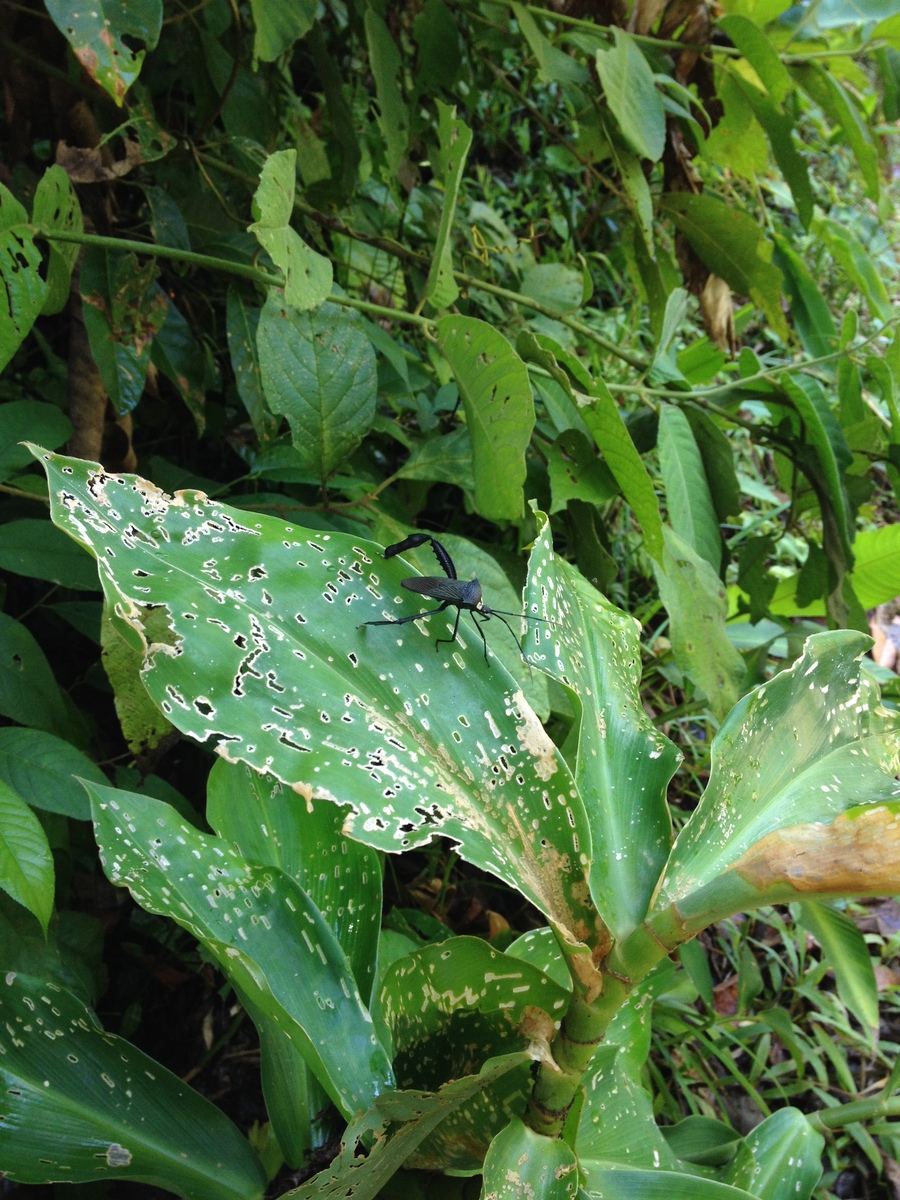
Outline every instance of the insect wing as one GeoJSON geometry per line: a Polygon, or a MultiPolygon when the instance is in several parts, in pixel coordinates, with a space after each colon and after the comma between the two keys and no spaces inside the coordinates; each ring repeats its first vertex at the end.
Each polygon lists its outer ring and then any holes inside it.
{"type": "Polygon", "coordinates": [[[464,583],[458,580],[441,577],[413,577],[402,581],[402,586],[408,590],[437,600],[459,602],[463,599],[463,593],[464,583]]]}

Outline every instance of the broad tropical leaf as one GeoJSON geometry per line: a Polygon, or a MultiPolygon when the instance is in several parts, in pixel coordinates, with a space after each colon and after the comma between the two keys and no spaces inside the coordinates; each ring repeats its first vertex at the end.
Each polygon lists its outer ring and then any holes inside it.
{"type": "Polygon", "coordinates": [[[208,837],[187,824],[174,809],[152,798],[116,789],[86,785],[91,798],[95,832],[104,868],[112,883],[128,887],[135,899],[148,911],[165,914],[186,928],[212,952],[226,976],[283,1031],[346,1117],[369,1105],[376,1094],[394,1082],[390,1064],[373,1031],[371,1018],[359,995],[348,960],[325,920],[306,892],[280,869],[250,863],[220,839],[208,837]]]}
{"type": "Polygon", "coordinates": [[[504,336],[483,321],[468,317],[446,316],[438,322],[439,345],[451,365],[463,402],[472,442],[476,507],[482,515],[494,520],[517,519],[523,512],[523,487],[526,475],[525,454],[534,427],[534,403],[526,367],[504,336]]]}
{"type": "Polygon", "coordinates": [[[590,832],[572,776],[518,688],[498,663],[485,662],[480,641],[464,630],[459,644],[437,656],[433,639],[453,626],[444,616],[421,625],[361,629],[361,622],[417,612],[399,584],[411,569],[395,559],[383,561],[379,547],[348,535],[301,530],[270,517],[251,516],[188,491],[171,498],[140,477],[112,475],[80,460],[40,455],[50,475],[54,520],[96,555],[102,583],[122,630],[146,655],[145,686],[172,722],[199,741],[211,740],[226,756],[272,774],[297,791],[299,803],[317,798],[353,806],[343,826],[347,834],[382,850],[397,851],[426,843],[437,834],[452,837],[463,856],[514,884],[577,942],[589,937],[596,917],[588,901],[585,876],[590,854],[590,832]],[[145,629],[148,611],[162,608],[171,632],[149,644],[145,629]]]}
{"type": "Polygon", "coordinates": [[[579,703],[576,782],[589,816],[592,843],[591,892],[599,913],[616,938],[628,933],[643,919],[671,843],[671,828],[666,801],[666,789],[680,758],[673,744],[656,730],[642,708],[639,691],[641,660],[638,623],[609,602],[583,578],[576,568],[553,554],[550,525],[540,513],[541,530],[531,559],[527,589],[528,600],[550,624],[533,628],[526,642],[528,660],[567,687],[579,703]]]}
{"type": "Polygon", "coordinates": [[[878,705],[877,689],[861,674],[860,659],[871,642],[854,631],[833,631],[809,637],[803,655],[789,668],[742,699],[724,721],[711,747],[712,768],[706,792],[677,840],[653,904],[650,925],[667,944],[681,940],[723,916],[773,903],[838,895],[892,894],[900,889],[900,788],[895,777],[900,769],[900,738],[894,721],[878,705]]]}
{"type": "Polygon", "coordinates": [[[332,304],[323,304],[314,312],[305,312],[289,307],[277,291],[271,290],[263,308],[256,333],[262,383],[269,409],[287,417],[300,464],[310,472],[310,482],[324,481],[348,457],[369,430],[375,415],[377,384],[375,354],[357,316],[345,313],[332,304]]]}
{"type": "Polygon", "coordinates": [[[103,1031],[93,1012],[71,993],[51,982],[9,972],[0,983],[0,1073],[5,1099],[0,1128],[0,1156],[6,1177],[28,1184],[50,1182],[139,1181],[176,1191],[187,1200],[259,1200],[265,1191],[265,1177],[256,1154],[229,1119],[211,1103],[126,1040],[103,1031]]]}

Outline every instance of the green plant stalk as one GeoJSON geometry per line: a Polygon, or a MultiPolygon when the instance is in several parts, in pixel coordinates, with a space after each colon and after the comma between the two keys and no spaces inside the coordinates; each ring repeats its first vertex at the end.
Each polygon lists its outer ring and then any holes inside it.
{"type": "Polygon", "coordinates": [[[885,1117],[895,1117],[900,1115],[900,1096],[886,1097],[879,1095],[854,1101],[806,1114],[806,1118],[812,1128],[823,1133],[857,1123],[885,1117]]]}
{"type": "Polygon", "coordinates": [[[576,991],[550,1047],[551,1058],[540,1063],[524,1118],[525,1124],[538,1133],[552,1137],[561,1135],[569,1111],[575,1099],[586,1071],[612,1020],[627,999],[636,981],[605,970],[601,974],[603,991],[591,1001],[579,993],[577,980],[572,977],[576,985],[576,991]]]}
{"type": "Polygon", "coordinates": [[[540,1063],[524,1120],[535,1132],[554,1137],[560,1136],[568,1113],[576,1096],[585,1072],[610,1023],[627,999],[634,987],[661,959],[690,937],[667,910],[664,936],[660,936],[660,931],[647,925],[639,926],[621,943],[611,950],[600,972],[602,991],[590,1000],[585,994],[584,985],[574,970],[572,975],[575,992],[557,1033],[550,1046],[551,1059],[540,1063]]]}
{"type": "MultiPolygon", "coordinates": [[[[156,257],[234,275],[265,287],[285,287],[285,280],[282,274],[274,274],[252,266],[212,256],[156,244],[91,234],[31,226],[33,235],[48,241],[59,241],[156,257]]],[[[433,322],[417,314],[390,308],[354,298],[335,294],[328,297],[330,302],[379,317],[416,325],[423,328],[433,328],[433,322]]]]}

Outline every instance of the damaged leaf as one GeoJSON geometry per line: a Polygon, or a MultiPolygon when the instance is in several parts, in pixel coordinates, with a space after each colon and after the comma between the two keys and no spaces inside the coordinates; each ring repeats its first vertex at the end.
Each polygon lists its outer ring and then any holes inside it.
{"type": "Polygon", "coordinates": [[[656,897],[650,923],[660,937],[680,939],[727,915],[794,898],[895,893],[900,873],[900,742],[896,721],[878,706],[876,686],[860,670],[860,660],[871,640],[855,631],[830,631],[810,637],[799,660],[741,700],[721,726],[711,748],[711,773],[706,792],[677,840],[656,897]]]}
{"type": "Polygon", "coordinates": [[[0,370],[6,367],[28,333],[47,300],[48,286],[40,276],[41,254],[35,244],[25,209],[6,188],[0,185],[0,274],[3,286],[0,290],[0,370]]]}
{"type": "Polygon", "coordinates": [[[497,662],[486,663],[474,632],[461,627],[459,643],[436,654],[434,641],[451,630],[451,615],[400,627],[359,628],[364,621],[418,611],[400,584],[411,568],[398,559],[384,561],[380,547],[349,535],[306,530],[267,516],[247,515],[192,491],[169,497],[140,477],[112,475],[79,460],[40,454],[50,476],[53,518],[97,557],[103,588],[124,632],[145,646],[144,684],[175,726],[224,755],[274,775],[298,793],[297,804],[319,798],[353,806],[343,825],[347,835],[385,851],[406,850],[442,835],[458,842],[459,854],[517,887],[576,943],[591,937],[595,918],[584,875],[590,859],[590,834],[578,792],[568,769],[515,683],[497,662]],[[142,617],[152,607],[166,612],[170,637],[148,643],[142,617]]]}
{"type": "Polygon", "coordinates": [[[127,91],[137,78],[145,55],[145,49],[134,51],[131,46],[135,40],[144,43],[149,50],[157,45],[162,23],[162,0],[129,0],[128,4],[118,3],[114,0],[93,0],[88,4],[74,5],[66,0],[47,0],[47,10],[54,23],[67,40],[76,58],[87,73],[121,106],[127,91]]]}

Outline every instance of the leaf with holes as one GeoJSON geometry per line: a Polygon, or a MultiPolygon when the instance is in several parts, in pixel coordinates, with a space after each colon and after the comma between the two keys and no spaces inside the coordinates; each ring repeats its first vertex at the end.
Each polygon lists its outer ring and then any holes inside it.
{"type": "Polygon", "coordinates": [[[3,286],[0,296],[0,371],[8,364],[30,330],[46,301],[49,287],[40,277],[41,254],[35,244],[25,209],[6,188],[0,185],[0,274],[3,286]]]}
{"type": "Polygon", "coordinates": [[[256,1154],[229,1119],[211,1103],[126,1040],[103,1031],[93,1012],[70,992],[44,980],[9,972],[0,983],[0,1081],[5,1099],[0,1129],[0,1153],[5,1177],[24,1183],[109,1181],[138,1181],[175,1191],[187,1200],[260,1200],[265,1190],[265,1177],[256,1154]]]}
{"type": "Polygon", "coordinates": [[[172,807],[145,795],[85,784],[91,798],[95,832],[104,868],[112,883],[128,887],[136,901],[148,911],[167,915],[192,933],[213,953],[226,976],[283,1031],[346,1117],[371,1103],[375,1095],[393,1082],[390,1064],[374,1033],[371,1018],[360,997],[346,956],[315,904],[298,884],[278,868],[250,863],[221,839],[206,836],[186,823],[172,807]]]}
{"type": "Polygon", "coordinates": [[[125,38],[142,42],[151,50],[155,47],[159,37],[162,21],[162,0],[131,0],[126,4],[102,0],[93,0],[87,4],[72,5],[71,0],[47,0],[47,10],[54,23],[66,38],[76,58],[88,74],[121,106],[127,91],[137,78],[145,55],[144,49],[133,51],[125,38]]]}
{"type": "Polygon", "coordinates": [[[461,1105],[490,1089],[509,1072],[519,1069],[531,1061],[523,1052],[488,1060],[477,1074],[454,1080],[433,1093],[418,1091],[392,1091],[379,1096],[370,1110],[360,1116],[349,1125],[342,1139],[340,1153],[329,1168],[298,1188],[284,1194],[282,1200],[350,1200],[373,1200],[388,1193],[382,1189],[425,1139],[461,1105]],[[360,1144],[367,1147],[367,1154],[359,1154],[360,1144]]]}
{"type": "Polygon", "coordinates": [[[258,214],[258,220],[248,228],[285,274],[284,302],[300,311],[318,307],[330,295],[333,279],[332,265],[330,261],[307,246],[290,224],[292,218],[296,185],[296,150],[278,151],[268,158],[261,173],[259,186],[254,197],[254,212],[258,214]]]}
{"type": "MultiPolygon", "coordinates": [[[[396,1077],[400,1086],[436,1089],[449,1079],[466,1076],[478,1070],[485,1058],[550,1040],[570,998],[570,992],[527,961],[498,952],[481,938],[453,937],[444,942],[432,944],[398,959],[386,972],[381,991],[381,1009],[391,1036],[396,1077]]],[[[531,1088],[531,1071],[525,1066],[506,1075],[492,1091],[481,1093],[462,1105],[438,1130],[417,1149],[414,1165],[423,1169],[478,1170],[491,1139],[507,1123],[509,1111],[522,1111],[531,1088]]]]}
{"type": "MultiPolygon", "coordinates": [[[[38,181],[33,204],[32,221],[44,234],[58,230],[80,234],[83,230],[82,212],[70,179],[61,166],[53,164],[38,181]]],[[[44,314],[54,314],[62,310],[68,300],[72,272],[81,250],[77,244],[50,240],[49,242],[49,258],[47,270],[47,283],[48,293],[42,309],[44,314]]]]}
{"type": "Polygon", "coordinates": [[[537,628],[528,638],[527,660],[561,682],[578,701],[576,784],[585,801],[591,824],[592,860],[589,883],[599,913],[617,937],[629,932],[643,919],[672,841],[665,791],[680,759],[674,745],[656,730],[643,709],[640,697],[641,659],[638,623],[609,602],[584,579],[576,568],[553,554],[551,529],[544,515],[539,513],[540,533],[530,562],[527,590],[528,605],[552,624],[537,628]]]}
{"type": "Polygon", "coordinates": [[[172,498],[139,477],[111,475],[94,465],[41,452],[48,473],[54,520],[96,555],[103,587],[122,627],[146,652],[145,687],[180,730],[291,785],[299,797],[353,805],[343,825],[348,835],[387,852],[424,845],[439,834],[457,841],[461,855],[515,886],[576,942],[590,938],[595,920],[585,881],[591,839],[582,803],[568,769],[515,683],[498,663],[485,661],[480,641],[464,628],[459,643],[436,654],[434,640],[452,628],[450,616],[400,627],[360,628],[363,621],[414,614],[418,602],[400,587],[411,568],[398,559],[382,560],[380,548],[349,535],[302,530],[271,517],[245,514],[192,491],[172,498]],[[148,613],[155,608],[169,622],[166,636],[151,642],[144,629],[148,613]]]}

